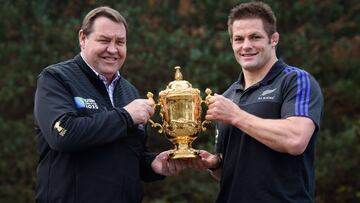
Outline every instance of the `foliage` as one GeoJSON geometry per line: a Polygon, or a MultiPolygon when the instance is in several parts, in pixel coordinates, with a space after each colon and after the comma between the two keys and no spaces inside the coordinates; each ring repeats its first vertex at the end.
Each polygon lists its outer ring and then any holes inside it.
{"type": "MultiPolygon", "coordinates": [[[[173,66],[182,65],[184,77],[203,92],[208,87],[221,94],[238,76],[240,69],[234,58],[229,41],[226,24],[228,12],[238,1],[227,0],[223,1],[204,0],[200,1],[180,0],[148,0],[144,1],[132,0],[73,1],[43,0],[24,1],[20,0],[4,0],[0,9],[0,59],[0,139],[0,202],[30,202],[34,199],[35,175],[37,160],[35,135],[32,116],[34,95],[37,74],[46,66],[72,57],[79,51],[77,36],[82,17],[90,10],[99,5],[109,5],[120,11],[126,18],[129,24],[128,47],[128,58],[120,73],[138,87],[142,96],[148,91],[156,93],[165,88],[167,83],[173,80],[173,66]]],[[[360,179],[359,175],[360,129],[360,72],[358,68],[360,61],[360,3],[354,0],[322,0],[282,1],[266,0],[274,9],[278,19],[278,29],[280,33],[280,42],[277,52],[287,63],[304,68],[315,76],[322,88],[325,99],[325,110],[319,137],[316,160],[317,188],[317,202],[360,202],[360,179]]],[[[166,202],[214,202],[219,185],[205,172],[185,171],[175,177],[169,177],[164,181],[145,184],[145,202],[161,203],[166,202]]],[[[155,151],[168,149],[171,145],[153,130],[149,129],[150,138],[149,145],[155,151]]],[[[213,128],[195,142],[195,147],[213,150],[213,128]]]]}
{"type": "Polygon", "coordinates": [[[333,194],[332,196],[318,195],[317,198],[317,202],[335,202],[342,203],[353,202],[360,199],[360,190],[359,192],[360,184],[360,174],[358,173],[359,169],[360,157],[356,155],[360,154],[360,120],[359,120],[349,124],[344,131],[337,133],[330,132],[329,130],[324,130],[322,135],[318,141],[318,158],[317,162],[318,166],[323,166],[317,168],[317,185],[319,194],[333,194]]]}

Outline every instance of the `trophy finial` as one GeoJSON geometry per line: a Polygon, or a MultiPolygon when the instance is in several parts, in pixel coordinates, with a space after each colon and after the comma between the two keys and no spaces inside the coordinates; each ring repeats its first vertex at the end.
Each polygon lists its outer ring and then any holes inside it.
{"type": "Polygon", "coordinates": [[[175,75],[175,80],[178,80],[176,81],[181,80],[183,79],[183,77],[181,71],[180,72],[181,67],[180,66],[176,66],[175,69],[176,70],[175,75]]]}

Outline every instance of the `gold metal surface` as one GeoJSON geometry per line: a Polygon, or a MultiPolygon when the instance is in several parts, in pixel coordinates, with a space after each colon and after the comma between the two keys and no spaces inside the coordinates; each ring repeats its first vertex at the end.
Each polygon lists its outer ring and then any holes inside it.
{"type": "MultiPolygon", "coordinates": [[[[163,123],[161,124],[153,122],[150,118],[151,127],[159,127],[159,133],[164,133],[169,140],[173,143],[175,147],[170,154],[170,157],[174,159],[183,158],[194,158],[198,156],[199,150],[193,149],[191,145],[201,131],[205,131],[207,129],[203,126],[210,122],[205,120],[206,121],[201,122],[201,114],[202,112],[201,103],[207,103],[207,99],[211,96],[211,90],[207,88],[206,91],[207,96],[205,100],[202,100],[200,96],[200,91],[192,86],[188,81],[184,80],[179,66],[175,66],[175,80],[169,83],[166,89],[159,92],[159,102],[153,107],[160,106],[160,113],[163,123]]],[[[153,101],[153,94],[149,91],[147,97],[153,101]]]]}

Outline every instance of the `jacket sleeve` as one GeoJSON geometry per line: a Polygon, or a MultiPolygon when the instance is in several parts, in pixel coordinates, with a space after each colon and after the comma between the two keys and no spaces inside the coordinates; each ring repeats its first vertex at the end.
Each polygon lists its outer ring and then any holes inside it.
{"type": "Polygon", "coordinates": [[[147,142],[147,135],[146,131],[144,131],[145,135],[145,138],[143,144],[145,149],[143,154],[142,159],[140,163],[141,164],[140,171],[140,175],[141,179],[145,182],[149,182],[154,181],[161,180],[165,179],[166,176],[161,175],[154,172],[151,166],[152,161],[153,161],[158,154],[156,153],[151,153],[148,148],[146,144],[147,142]]]}
{"type": "Polygon", "coordinates": [[[51,71],[45,69],[38,78],[37,87],[35,98],[34,111],[35,121],[39,128],[43,136],[49,144],[52,149],[63,152],[82,150],[91,147],[111,142],[127,135],[127,128],[133,127],[132,119],[128,113],[122,108],[117,108],[107,111],[98,112],[88,116],[80,116],[74,105],[73,96],[64,82],[51,71]]]}
{"type": "Polygon", "coordinates": [[[151,153],[147,151],[145,153],[144,160],[140,163],[144,165],[141,168],[141,175],[140,173],[141,179],[145,182],[149,182],[154,181],[161,180],[165,179],[166,176],[161,175],[154,172],[151,166],[152,161],[154,160],[157,154],[155,153],[151,153]]]}

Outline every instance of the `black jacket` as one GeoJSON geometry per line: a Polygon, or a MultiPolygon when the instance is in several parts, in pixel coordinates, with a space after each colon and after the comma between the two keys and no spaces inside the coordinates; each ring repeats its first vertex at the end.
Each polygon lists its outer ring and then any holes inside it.
{"type": "Polygon", "coordinates": [[[37,133],[38,149],[40,156],[37,171],[36,202],[67,203],[87,203],[96,202],[100,203],[141,202],[142,196],[141,180],[150,181],[161,179],[164,177],[153,172],[150,165],[155,156],[149,153],[145,145],[146,139],[145,131],[143,125],[134,125],[130,116],[122,107],[139,97],[136,88],[123,78],[117,82],[114,92],[114,108],[112,105],[104,84],[86,64],[78,54],[74,59],[50,66],[44,69],[38,78],[34,109],[35,125],[37,133]]]}

